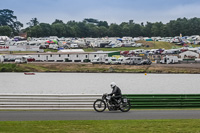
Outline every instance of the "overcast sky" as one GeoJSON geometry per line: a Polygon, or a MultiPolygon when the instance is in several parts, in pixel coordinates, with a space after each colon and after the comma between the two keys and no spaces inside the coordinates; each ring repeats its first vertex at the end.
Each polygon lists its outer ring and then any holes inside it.
{"type": "Polygon", "coordinates": [[[18,20],[23,23],[26,28],[26,23],[30,21],[31,19],[36,17],[40,21],[38,22],[51,23],[57,19],[63,20],[65,22],[72,20],[81,21],[85,18],[94,18],[100,20],[106,21],[109,23],[115,23],[119,24],[122,22],[127,22],[130,20],[134,20],[135,23],[139,23],[143,22],[146,23],[147,21],[152,22],[158,22],[163,21],[161,22],[166,23],[172,20],[176,20],[177,18],[181,18],[185,17],[187,18],[200,17],[200,0],[0,0],[0,9],[9,9],[14,11],[14,15],[17,16],[18,20]]]}

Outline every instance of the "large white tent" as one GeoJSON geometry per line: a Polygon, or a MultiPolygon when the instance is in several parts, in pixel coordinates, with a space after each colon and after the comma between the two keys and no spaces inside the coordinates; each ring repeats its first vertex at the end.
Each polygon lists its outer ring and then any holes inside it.
{"type": "Polygon", "coordinates": [[[189,58],[194,57],[199,58],[199,54],[195,52],[190,51],[186,51],[184,52],[179,54],[179,56],[183,59],[185,58],[189,58]]]}
{"type": "Polygon", "coordinates": [[[9,39],[9,37],[5,36],[0,36],[0,40],[3,41],[5,41],[9,39]]]}

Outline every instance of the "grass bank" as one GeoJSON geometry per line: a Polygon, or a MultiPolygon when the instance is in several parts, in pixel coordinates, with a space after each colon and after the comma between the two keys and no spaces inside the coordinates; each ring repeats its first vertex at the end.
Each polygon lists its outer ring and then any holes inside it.
{"type": "Polygon", "coordinates": [[[24,72],[24,69],[23,68],[16,64],[0,64],[0,72],[24,72]]]}
{"type": "Polygon", "coordinates": [[[145,50],[154,49],[158,49],[162,48],[169,49],[175,48],[179,48],[182,46],[175,45],[177,44],[167,42],[147,41],[137,41],[137,43],[142,43],[145,45],[142,47],[126,47],[110,48],[92,48],[94,49],[90,48],[84,49],[85,52],[92,52],[101,50],[104,51],[126,51],[138,49],[147,49],[145,50]]]}
{"type": "Polygon", "coordinates": [[[200,73],[200,65],[199,63],[197,67],[196,64],[191,64],[183,65],[180,64],[168,65],[155,64],[149,65],[143,65],[139,66],[135,65],[110,65],[100,64],[96,64],[84,63],[86,64],[80,63],[30,63],[26,64],[0,64],[0,72],[81,72],[88,73],[86,72],[93,73],[188,73],[195,74],[200,73]]]}
{"type": "Polygon", "coordinates": [[[129,133],[134,133],[132,132],[139,133],[155,132],[170,133],[191,133],[200,132],[200,128],[198,124],[200,120],[77,120],[75,121],[10,121],[0,122],[0,132],[6,133],[10,132],[14,133],[25,132],[23,133],[34,132],[38,132],[43,133],[47,132],[58,133],[62,132],[75,133],[93,133],[98,132],[105,133],[107,132],[120,133],[124,132],[129,133]]]}
{"type": "MultiPolygon", "coordinates": [[[[142,43],[145,45],[142,47],[127,47],[111,48],[88,48],[83,50],[86,52],[92,52],[101,50],[106,51],[126,51],[138,49],[143,49],[147,50],[154,49],[161,49],[159,48],[164,49],[162,48],[167,49],[172,49],[181,48],[182,46],[174,44],[174,43],[165,42],[151,41],[137,41],[137,43],[142,43]]],[[[189,46],[194,47],[199,47],[200,45],[188,44],[189,46]]]]}

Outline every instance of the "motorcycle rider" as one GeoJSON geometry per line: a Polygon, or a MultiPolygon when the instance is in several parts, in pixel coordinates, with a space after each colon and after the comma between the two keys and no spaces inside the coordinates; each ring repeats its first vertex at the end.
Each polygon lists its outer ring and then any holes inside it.
{"type": "Polygon", "coordinates": [[[110,83],[112,90],[113,88],[112,93],[108,94],[111,96],[111,102],[115,104],[117,107],[118,103],[118,100],[121,99],[122,95],[120,88],[117,86],[115,82],[111,82],[111,85],[110,83]]]}

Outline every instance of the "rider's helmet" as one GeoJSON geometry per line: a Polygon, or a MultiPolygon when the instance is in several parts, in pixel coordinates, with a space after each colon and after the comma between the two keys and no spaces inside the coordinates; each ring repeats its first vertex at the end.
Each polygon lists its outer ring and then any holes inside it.
{"type": "Polygon", "coordinates": [[[110,84],[112,88],[116,86],[116,83],[115,82],[111,82],[111,84],[110,84]]]}

